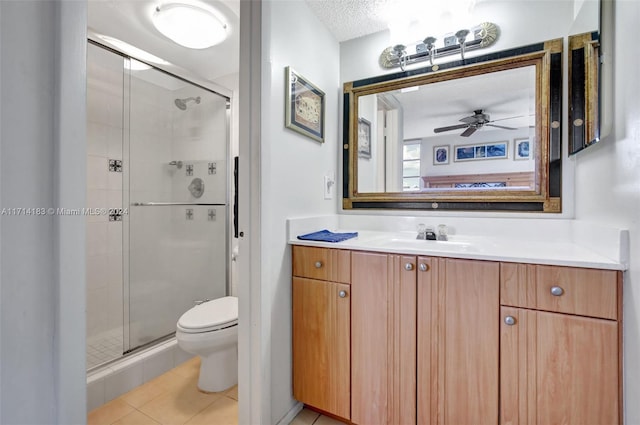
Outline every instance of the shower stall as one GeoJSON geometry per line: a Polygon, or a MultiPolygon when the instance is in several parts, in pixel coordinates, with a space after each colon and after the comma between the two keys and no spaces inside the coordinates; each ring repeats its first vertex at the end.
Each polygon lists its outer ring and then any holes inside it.
{"type": "Polygon", "coordinates": [[[229,280],[229,132],[229,99],[208,89],[174,76],[94,43],[89,43],[87,62],[87,101],[88,119],[87,150],[87,330],[87,369],[91,370],[128,354],[173,336],[178,318],[196,302],[230,295],[229,280]]]}

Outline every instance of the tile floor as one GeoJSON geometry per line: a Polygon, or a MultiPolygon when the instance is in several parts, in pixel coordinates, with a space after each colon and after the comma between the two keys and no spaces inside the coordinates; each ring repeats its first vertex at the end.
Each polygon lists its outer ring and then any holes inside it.
{"type": "MultiPolygon", "coordinates": [[[[200,359],[196,357],[92,411],[88,415],[87,425],[201,425],[238,425],[237,386],[221,393],[203,393],[196,388],[200,363],[200,359]]],[[[338,425],[342,423],[304,408],[290,424],[295,425],[338,425]]]]}

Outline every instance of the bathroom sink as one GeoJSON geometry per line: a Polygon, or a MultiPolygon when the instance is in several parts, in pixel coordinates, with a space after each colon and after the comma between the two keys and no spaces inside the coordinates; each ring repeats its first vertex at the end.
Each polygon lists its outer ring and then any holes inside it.
{"type": "Polygon", "coordinates": [[[401,236],[399,237],[383,238],[373,242],[373,244],[381,248],[397,249],[400,250],[402,249],[426,251],[467,252],[479,252],[478,246],[471,241],[461,240],[436,241],[430,240],[420,240],[401,236]]]}

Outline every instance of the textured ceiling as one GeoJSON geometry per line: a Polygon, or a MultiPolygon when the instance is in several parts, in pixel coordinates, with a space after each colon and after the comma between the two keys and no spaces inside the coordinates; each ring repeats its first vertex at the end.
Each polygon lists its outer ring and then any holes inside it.
{"type": "Polygon", "coordinates": [[[336,38],[340,42],[381,31],[387,29],[388,18],[384,17],[384,13],[390,5],[398,4],[398,0],[306,0],[309,7],[319,19],[330,31],[336,38]]]}

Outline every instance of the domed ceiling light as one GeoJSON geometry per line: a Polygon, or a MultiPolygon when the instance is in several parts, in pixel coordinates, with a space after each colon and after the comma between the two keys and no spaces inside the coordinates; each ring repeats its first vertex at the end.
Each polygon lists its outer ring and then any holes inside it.
{"type": "Polygon", "coordinates": [[[156,7],[155,12],[152,18],[153,23],[157,30],[176,43],[188,48],[197,49],[204,49],[220,43],[226,39],[227,35],[227,25],[220,18],[210,11],[193,5],[187,4],[171,3],[173,4],[166,4],[156,7]]]}

